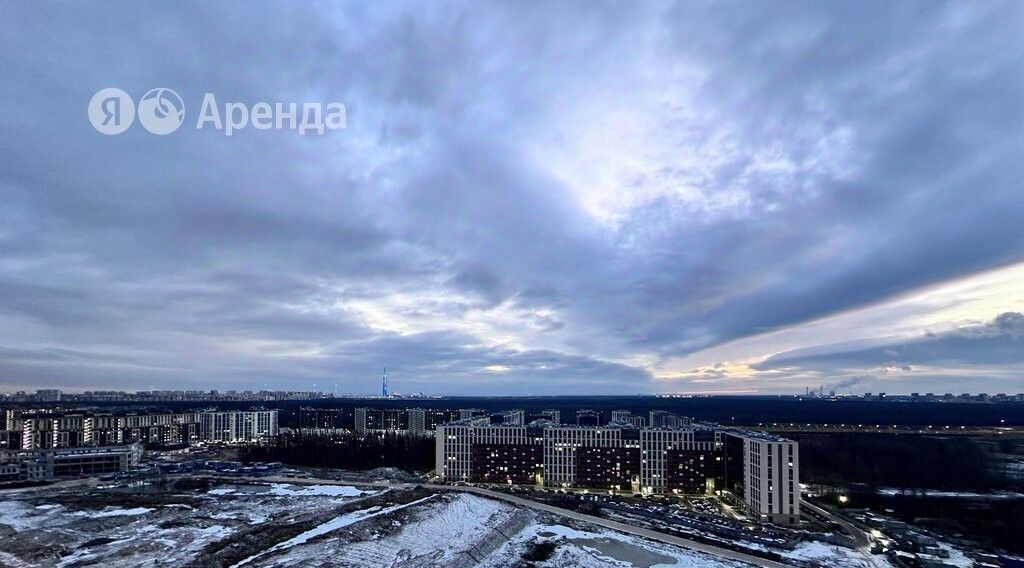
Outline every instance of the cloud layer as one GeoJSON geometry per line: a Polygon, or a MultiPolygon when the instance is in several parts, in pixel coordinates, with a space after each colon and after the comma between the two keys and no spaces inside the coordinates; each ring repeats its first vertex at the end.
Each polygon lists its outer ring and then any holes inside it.
{"type": "MultiPolygon", "coordinates": [[[[906,390],[983,389],[986,384],[1021,388],[1016,335],[992,337],[984,360],[951,360],[925,346],[975,340],[953,335],[820,358],[778,353],[879,338],[858,329],[777,350],[759,338],[1024,260],[1024,135],[1024,7],[1018,3],[895,5],[884,3],[545,5],[458,3],[434,8],[386,2],[348,8],[232,5],[5,7],[0,22],[0,328],[0,387],[129,388],[312,388],[371,392],[381,365],[387,362],[399,390],[456,393],[600,393],[706,389],[776,391],[876,374],[891,362],[934,370],[904,379],[906,390]],[[348,129],[321,137],[248,129],[233,136],[191,128],[206,91],[223,101],[341,101],[348,107],[348,129]],[[84,110],[93,92],[112,85],[137,97],[155,86],[171,87],[186,101],[186,127],[158,138],[136,127],[119,136],[101,136],[90,127],[84,110]],[[743,340],[754,342],[749,358],[711,357],[715,349],[743,340]],[[693,358],[707,358],[705,372],[691,373],[693,358]]],[[[977,308],[969,316],[984,323],[1016,309],[977,308]]],[[[1024,296],[1020,285],[990,294],[1024,296]]]]}

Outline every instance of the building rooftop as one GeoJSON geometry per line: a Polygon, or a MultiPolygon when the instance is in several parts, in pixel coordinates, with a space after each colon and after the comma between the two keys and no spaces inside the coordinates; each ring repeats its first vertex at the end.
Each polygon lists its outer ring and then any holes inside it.
{"type": "Polygon", "coordinates": [[[739,428],[724,428],[721,430],[725,433],[756,440],[771,442],[791,442],[794,440],[766,432],[750,430],[739,428]]]}

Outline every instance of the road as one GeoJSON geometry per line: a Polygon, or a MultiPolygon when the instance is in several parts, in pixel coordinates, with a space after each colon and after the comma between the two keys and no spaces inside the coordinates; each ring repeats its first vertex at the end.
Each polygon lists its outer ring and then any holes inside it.
{"type": "MultiPolygon", "coordinates": [[[[269,476],[258,478],[242,478],[242,480],[296,484],[330,484],[398,488],[410,488],[418,485],[427,488],[449,491],[461,491],[499,500],[559,516],[589,523],[633,535],[703,553],[766,568],[792,568],[790,565],[695,541],[590,515],[585,514],[492,490],[471,486],[458,486],[424,483],[391,483],[379,481],[372,482],[345,480],[269,476]]],[[[230,478],[236,480],[240,478],[230,478]]]]}
{"type": "Polygon", "coordinates": [[[846,533],[853,537],[859,550],[870,553],[871,543],[871,539],[867,533],[855,525],[826,509],[813,504],[806,500],[802,500],[800,506],[814,511],[824,516],[831,521],[836,523],[842,527],[846,533]]]}

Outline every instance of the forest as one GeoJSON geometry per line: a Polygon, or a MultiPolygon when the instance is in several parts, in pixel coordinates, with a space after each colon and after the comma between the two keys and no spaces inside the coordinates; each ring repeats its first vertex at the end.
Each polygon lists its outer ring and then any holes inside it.
{"type": "Polygon", "coordinates": [[[281,462],[289,465],[362,470],[384,467],[395,467],[411,473],[424,473],[434,468],[435,452],[435,440],[429,437],[388,434],[363,437],[355,436],[317,437],[283,434],[276,437],[276,444],[246,447],[239,457],[246,461],[281,462]]]}
{"type": "Polygon", "coordinates": [[[1015,450],[1015,445],[1009,441],[991,443],[979,438],[951,436],[945,437],[908,434],[881,434],[843,433],[839,434],[799,434],[790,436],[800,442],[800,472],[802,482],[832,485],[847,485],[861,483],[877,488],[922,488],[961,491],[986,491],[1000,489],[1016,489],[1019,483],[1005,475],[996,454],[1015,450]]]}

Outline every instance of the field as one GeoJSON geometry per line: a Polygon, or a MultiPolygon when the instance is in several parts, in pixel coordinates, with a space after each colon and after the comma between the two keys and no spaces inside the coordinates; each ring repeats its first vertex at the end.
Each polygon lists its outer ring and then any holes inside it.
{"type": "Polygon", "coordinates": [[[742,564],[550,516],[478,496],[421,489],[389,489],[346,486],[267,484],[220,484],[205,482],[183,482],[134,486],[79,486],[8,491],[0,497],[0,565],[15,567],[40,566],[250,566],[443,566],[447,567],[564,566],[620,566],[738,567],[742,564]]]}

